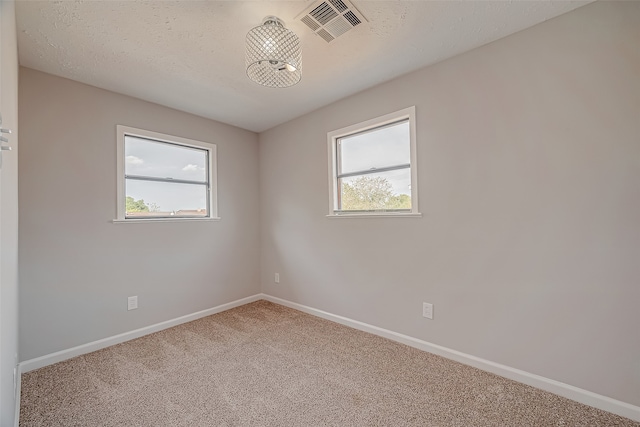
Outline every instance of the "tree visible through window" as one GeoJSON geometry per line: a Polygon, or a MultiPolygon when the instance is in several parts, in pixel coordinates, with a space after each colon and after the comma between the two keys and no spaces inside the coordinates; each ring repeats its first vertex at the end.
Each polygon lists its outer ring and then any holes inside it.
{"type": "Polygon", "coordinates": [[[215,146],[195,141],[122,126],[118,126],[118,200],[118,219],[202,218],[215,218],[215,176],[214,172],[215,158],[215,146]]]}
{"type": "Polygon", "coordinates": [[[391,183],[385,178],[381,177],[360,176],[349,183],[343,183],[342,187],[341,202],[341,206],[342,210],[350,210],[361,211],[391,209],[398,210],[411,210],[411,197],[407,194],[394,194],[393,187],[391,183]]]}
{"type": "Polygon", "coordinates": [[[394,213],[417,213],[415,182],[415,174],[414,108],[410,108],[380,118],[329,133],[330,167],[333,183],[331,191],[331,209],[333,215],[361,213],[365,214],[394,213]]]}
{"type": "Polygon", "coordinates": [[[134,200],[134,198],[130,196],[126,196],[126,213],[141,212],[149,212],[150,210],[149,206],[142,200],[134,200]]]}

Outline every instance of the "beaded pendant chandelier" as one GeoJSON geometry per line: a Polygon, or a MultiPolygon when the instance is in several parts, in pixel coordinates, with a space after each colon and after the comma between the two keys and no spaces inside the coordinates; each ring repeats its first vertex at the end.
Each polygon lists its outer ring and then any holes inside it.
{"type": "Polygon", "coordinates": [[[280,88],[292,86],[301,80],[301,70],[302,60],[300,40],[295,33],[285,27],[283,21],[274,16],[266,16],[260,26],[254,28],[247,33],[246,40],[246,62],[247,74],[250,79],[263,86],[280,88]]]}

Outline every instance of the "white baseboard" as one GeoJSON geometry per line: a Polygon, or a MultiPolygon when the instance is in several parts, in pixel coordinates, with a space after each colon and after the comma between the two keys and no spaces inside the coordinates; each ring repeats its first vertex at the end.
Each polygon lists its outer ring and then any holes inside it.
{"type": "Polygon", "coordinates": [[[207,316],[218,313],[259,300],[263,298],[262,294],[258,294],[244,298],[194,313],[117,335],[88,343],[75,347],[21,362],[18,369],[23,373],[66,360],[81,355],[85,354],[140,337],[207,316]]]}
{"type": "Polygon", "coordinates": [[[14,427],[19,427],[20,404],[21,392],[21,377],[22,371],[21,366],[19,363],[16,367],[16,376],[15,397],[14,402],[15,400],[14,417],[14,427]]]}
{"type": "Polygon", "coordinates": [[[640,422],[640,407],[601,395],[557,381],[467,354],[405,335],[361,322],[265,294],[261,294],[262,298],[268,301],[295,309],[312,315],[370,333],[425,351],[519,382],[550,392],[575,401],[640,422]]]}
{"type": "Polygon", "coordinates": [[[497,363],[375,326],[265,294],[257,294],[239,300],[163,322],[54,353],[19,363],[16,402],[16,420],[18,420],[19,408],[20,374],[143,336],[191,321],[263,299],[278,304],[379,336],[471,366],[565,397],[569,399],[640,422],[640,407],[604,396],[557,381],[497,363]]]}

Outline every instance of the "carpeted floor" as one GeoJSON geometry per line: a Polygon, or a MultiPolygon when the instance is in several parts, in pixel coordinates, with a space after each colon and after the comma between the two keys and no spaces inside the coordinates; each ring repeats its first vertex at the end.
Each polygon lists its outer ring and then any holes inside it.
{"type": "Polygon", "coordinates": [[[20,426],[172,426],[593,426],[640,426],[633,421],[400,344],[265,301],[247,305],[37,370],[22,375],[20,426]]]}

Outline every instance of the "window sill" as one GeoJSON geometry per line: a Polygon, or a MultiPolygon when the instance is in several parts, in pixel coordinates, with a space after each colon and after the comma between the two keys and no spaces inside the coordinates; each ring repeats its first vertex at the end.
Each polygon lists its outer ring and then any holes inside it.
{"type": "Polygon", "coordinates": [[[325,216],[328,218],[417,218],[422,217],[422,213],[352,213],[343,213],[339,214],[329,214],[325,216]]]}
{"type": "Polygon", "coordinates": [[[115,224],[134,223],[140,223],[163,222],[216,222],[222,219],[219,217],[212,218],[149,218],[127,219],[114,219],[111,221],[115,224]]]}

